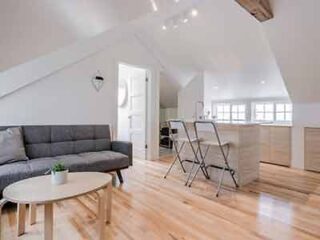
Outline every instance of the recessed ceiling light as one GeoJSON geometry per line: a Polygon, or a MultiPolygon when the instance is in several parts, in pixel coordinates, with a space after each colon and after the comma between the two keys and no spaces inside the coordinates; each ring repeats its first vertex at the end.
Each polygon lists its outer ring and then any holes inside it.
{"type": "Polygon", "coordinates": [[[155,0],[150,0],[151,2],[152,7],[154,12],[157,12],[158,10],[157,4],[156,4],[155,0]]]}
{"type": "Polygon", "coordinates": [[[167,30],[167,29],[166,25],[163,25],[162,28],[162,30],[167,30]]]}
{"type": "Polygon", "coordinates": [[[265,81],[262,81],[259,83],[264,84],[265,84],[265,81]]]}
{"type": "Polygon", "coordinates": [[[184,18],[183,21],[183,23],[186,23],[190,20],[188,18],[184,18]]]}
{"type": "Polygon", "coordinates": [[[198,10],[196,9],[192,9],[191,12],[192,17],[196,17],[198,14],[198,10]]]}
{"type": "Polygon", "coordinates": [[[174,25],[173,26],[174,29],[178,28],[178,25],[176,24],[174,25]]]}
{"type": "Polygon", "coordinates": [[[173,0],[177,3],[181,1],[179,0],[173,0]]]}

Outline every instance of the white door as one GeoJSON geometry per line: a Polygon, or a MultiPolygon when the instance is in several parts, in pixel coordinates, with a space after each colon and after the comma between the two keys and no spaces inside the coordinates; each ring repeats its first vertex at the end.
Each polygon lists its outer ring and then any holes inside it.
{"type": "Polygon", "coordinates": [[[128,116],[129,120],[129,136],[130,140],[133,144],[133,156],[144,159],[146,158],[146,102],[147,90],[147,74],[145,69],[135,68],[136,67],[131,67],[130,75],[129,80],[129,112],[128,116]]]}

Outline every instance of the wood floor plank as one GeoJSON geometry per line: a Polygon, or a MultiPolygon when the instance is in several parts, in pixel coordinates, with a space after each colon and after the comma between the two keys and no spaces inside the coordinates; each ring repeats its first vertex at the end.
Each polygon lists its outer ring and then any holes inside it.
{"type": "MultiPolygon", "coordinates": [[[[119,239],[123,240],[148,239],[156,240],[231,239],[320,239],[320,174],[266,164],[261,164],[259,180],[241,188],[236,191],[232,188],[224,188],[219,198],[215,198],[216,184],[205,179],[200,174],[191,188],[184,187],[185,176],[176,165],[167,179],[162,178],[173,158],[167,156],[157,161],[145,161],[135,159],[133,167],[123,172],[125,184],[113,188],[112,215],[111,224],[106,224],[106,239],[119,239]]],[[[85,196],[79,198],[56,203],[54,207],[55,224],[54,233],[55,239],[98,239],[97,200],[95,196],[85,196]]],[[[12,207],[3,209],[2,221],[3,227],[2,235],[3,239],[15,239],[16,209],[12,207]]],[[[18,239],[41,239],[43,232],[43,206],[37,206],[37,213],[38,219],[35,225],[26,227],[26,233],[18,239]]]]}

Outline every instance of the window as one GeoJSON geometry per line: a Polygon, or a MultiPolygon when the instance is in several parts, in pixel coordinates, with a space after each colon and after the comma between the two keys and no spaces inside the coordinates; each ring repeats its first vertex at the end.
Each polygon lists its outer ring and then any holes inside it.
{"type": "Polygon", "coordinates": [[[281,103],[277,103],[276,106],[275,112],[276,114],[276,121],[292,121],[292,104],[281,103]]]}
{"type": "Polygon", "coordinates": [[[217,119],[220,120],[230,120],[230,108],[231,108],[230,104],[218,104],[217,107],[217,119]]]}
{"type": "Polygon", "coordinates": [[[232,105],[232,120],[246,120],[246,105],[244,104],[235,104],[237,105],[232,105]]]}
{"type": "Polygon", "coordinates": [[[258,121],[273,121],[274,119],[274,104],[272,103],[257,103],[256,105],[255,103],[254,114],[254,119],[258,121]]]}

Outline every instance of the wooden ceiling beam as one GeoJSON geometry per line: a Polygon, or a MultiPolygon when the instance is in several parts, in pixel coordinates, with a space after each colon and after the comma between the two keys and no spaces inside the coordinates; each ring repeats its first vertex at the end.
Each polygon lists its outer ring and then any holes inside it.
{"type": "Polygon", "coordinates": [[[261,22],[263,22],[273,18],[273,13],[270,5],[269,0],[234,0],[238,3],[252,15],[258,20],[261,22]]]}

